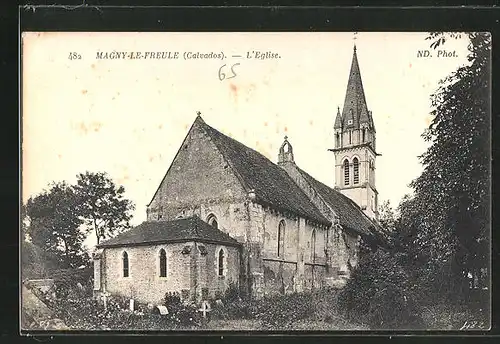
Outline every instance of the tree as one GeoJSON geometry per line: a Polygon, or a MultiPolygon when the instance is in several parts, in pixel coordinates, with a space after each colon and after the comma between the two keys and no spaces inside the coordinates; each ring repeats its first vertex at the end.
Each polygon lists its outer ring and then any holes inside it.
{"type": "Polygon", "coordinates": [[[388,232],[393,232],[395,228],[395,225],[397,217],[396,211],[393,208],[389,200],[385,200],[379,207],[379,222],[383,229],[388,232]]]}
{"type": "Polygon", "coordinates": [[[97,173],[87,172],[77,176],[77,183],[74,188],[79,200],[79,214],[81,219],[86,227],[87,232],[94,231],[98,245],[101,239],[110,237],[130,227],[131,212],[135,209],[133,203],[124,197],[125,190],[123,186],[116,186],[106,173],[99,172],[97,173]]]}
{"type": "MultiPolygon", "coordinates": [[[[480,268],[486,268],[489,264],[489,240],[490,139],[489,128],[490,116],[491,36],[485,33],[469,33],[469,65],[461,67],[441,82],[439,88],[431,98],[433,119],[422,137],[432,144],[420,158],[424,168],[421,175],[411,183],[415,196],[403,204],[402,219],[406,226],[414,229],[417,234],[415,242],[421,254],[435,271],[441,271],[443,266],[449,266],[449,273],[458,289],[454,291],[466,291],[468,282],[467,275],[471,272],[476,275],[480,268]]],[[[445,43],[448,37],[444,34],[434,33],[428,38],[435,41],[430,45],[434,48],[445,43]]]]}
{"type": "Polygon", "coordinates": [[[59,262],[64,266],[71,268],[77,267],[85,263],[87,258],[86,254],[83,249],[84,234],[79,228],[82,223],[78,216],[77,211],[78,200],[72,188],[64,182],[60,183],[52,183],[49,190],[29,199],[26,205],[26,213],[29,220],[29,225],[26,230],[33,244],[44,250],[49,254],[58,258],[59,262]]]}

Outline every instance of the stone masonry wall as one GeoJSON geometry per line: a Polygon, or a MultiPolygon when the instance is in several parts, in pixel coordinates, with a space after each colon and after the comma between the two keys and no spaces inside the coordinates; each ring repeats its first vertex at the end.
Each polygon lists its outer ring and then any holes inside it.
{"type": "Polygon", "coordinates": [[[198,257],[201,261],[199,265],[199,286],[197,289],[197,300],[201,299],[203,288],[207,288],[207,294],[209,298],[212,298],[222,296],[232,283],[237,289],[239,285],[240,257],[239,248],[216,245],[205,245],[207,249],[206,260],[202,256],[198,257]],[[224,272],[223,276],[219,276],[218,265],[218,255],[221,248],[224,252],[224,255],[227,259],[224,265],[224,272]]]}
{"type": "Polygon", "coordinates": [[[245,199],[246,193],[238,179],[215,145],[199,126],[195,123],[186,137],[147,210],[148,214],[148,220],[169,219],[175,218],[182,209],[195,204],[226,203],[226,204],[245,199]]]}
{"type": "MultiPolygon", "coordinates": [[[[326,281],[331,285],[344,283],[344,279],[348,277],[349,273],[348,268],[348,263],[353,262],[357,263],[358,248],[358,244],[356,244],[359,240],[356,235],[350,233],[342,230],[341,226],[335,225],[319,239],[319,230],[316,234],[316,241],[323,240],[323,243],[319,243],[320,247],[326,247],[328,254],[325,258],[328,269],[325,269],[320,266],[305,266],[305,278],[307,290],[312,288],[312,284],[307,282],[313,281],[318,281],[317,276],[323,276],[326,281]]],[[[328,206],[319,195],[314,188],[312,188],[299,171],[294,163],[283,163],[281,166],[308,196],[313,204],[334,224],[336,216],[335,211],[328,206]]],[[[315,262],[323,263],[321,258],[315,262]]],[[[306,260],[306,263],[311,263],[311,260],[306,260]]],[[[309,253],[308,258],[312,256],[309,253]]],[[[311,238],[311,236],[306,237],[311,238]]]]}
{"type": "MultiPolygon", "coordinates": [[[[219,245],[188,242],[182,243],[105,249],[104,267],[106,276],[104,289],[109,293],[137,299],[138,301],[157,304],[162,303],[166,292],[172,292],[187,293],[191,298],[195,297],[199,299],[202,294],[202,288],[209,288],[209,294],[213,296],[217,289],[225,290],[227,283],[221,285],[215,274],[217,261],[215,250],[219,245]],[[159,252],[161,248],[165,249],[167,256],[167,277],[159,277],[159,252]],[[128,254],[129,262],[129,277],[123,277],[122,255],[125,250],[128,254]],[[205,246],[207,255],[202,255],[199,249],[200,245],[205,246]],[[189,253],[181,253],[186,246],[190,247],[189,253]]],[[[226,280],[232,279],[238,281],[239,265],[239,249],[232,247],[224,247],[227,259],[225,273],[226,280]]]]}

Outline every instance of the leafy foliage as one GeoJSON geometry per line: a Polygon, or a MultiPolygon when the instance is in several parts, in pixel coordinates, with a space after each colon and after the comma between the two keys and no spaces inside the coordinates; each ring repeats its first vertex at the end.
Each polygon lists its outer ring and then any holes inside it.
{"type": "MultiPolygon", "coordinates": [[[[470,65],[461,67],[444,80],[437,91],[432,97],[433,120],[423,136],[432,146],[420,157],[424,168],[423,172],[411,185],[414,190],[414,197],[401,204],[403,220],[406,226],[413,229],[416,245],[435,272],[444,264],[449,264],[450,275],[455,281],[453,293],[458,295],[466,292],[467,272],[473,272],[488,266],[489,236],[490,143],[489,127],[490,119],[490,106],[491,38],[489,34],[472,32],[469,36],[470,65]]],[[[444,35],[434,34],[438,39],[443,39],[444,35]]]]}
{"type": "Polygon", "coordinates": [[[264,329],[280,330],[291,329],[297,321],[309,318],[313,316],[315,312],[318,299],[314,297],[312,293],[294,293],[292,294],[267,296],[260,300],[248,299],[226,299],[221,306],[215,306],[211,316],[224,320],[234,319],[252,319],[259,320],[264,329]]]}
{"type": "Polygon", "coordinates": [[[105,237],[129,227],[129,222],[134,205],[130,201],[124,198],[124,186],[117,187],[105,173],[92,173],[78,174],[78,184],[70,185],[65,182],[51,183],[48,189],[29,199],[27,203],[21,206],[21,232],[23,239],[22,250],[27,249],[22,255],[23,271],[26,270],[30,276],[36,276],[46,275],[48,270],[43,268],[44,265],[53,266],[58,269],[63,268],[76,268],[89,265],[90,258],[83,245],[89,231],[101,233],[101,237],[105,237]],[[43,254],[37,251],[32,248],[39,248],[43,254]]]}
{"type": "MultiPolygon", "coordinates": [[[[170,313],[165,317],[166,321],[170,326],[193,327],[193,326],[197,327],[204,323],[202,313],[199,306],[193,302],[182,302],[180,295],[176,292],[170,292],[166,293],[164,303],[170,313]]],[[[210,318],[210,313],[207,313],[207,318],[210,318]]]]}
{"type": "Polygon", "coordinates": [[[130,227],[129,222],[132,216],[131,213],[134,209],[133,203],[124,197],[125,190],[123,186],[116,186],[109,176],[105,173],[100,172],[96,173],[86,172],[84,175],[79,173],[77,183],[74,187],[79,200],[79,214],[88,232],[93,231],[96,236],[98,245],[101,239],[105,239],[130,227]]]}
{"type": "MultiPolygon", "coordinates": [[[[419,327],[422,321],[422,307],[427,310],[445,302],[451,308],[460,304],[467,305],[469,312],[476,308],[475,317],[481,317],[487,304],[481,291],[475,292],[469,288],[468,274],[488,266],[489,242],[489,190],[490,186],[489,133],[490,52],[491,38],[489,34],[471,33],[469,37],[470,65],[461,67],[440,83],[439,88],[431,98],[433,119],[422,137],[432,145],[420,158],[424,168],[421,175],[411,183],[414,193],[403,198],[395,212],[389,204],[382,204],[380,221],[382,226],[389,229],[390,247],[386,250],[369,251],[363,255],[341,295],[340,304],[350,317],[365,321],[375,328],[386,328],[419,327]]],[[[450,39],[461,37],[466,34],[453,34],[431,33],[428,39],[432,41],[431,47],[435,49],[450,39]]]]}
{"type": "Polygon", "coordinates": [[[82,296],[90,296],[92,295],[91,291],[93,286],[93,269],[88,267],[78,269],[62,269],[56,270],[52,273],[50,277],[54,280],[58,297],[63,298],[68,297],[70,293],[73,293],[82,296]]]}
{"type": "Polygon", "coordinates": [[[382,203],[379,207],[378,212],[379,210],[379,221],[382,228],[388,232],[394,232],[396,223],[397,215],[390,202],[390,201],[387,200],[382,203]]]}
{"type": "Polygon", "coordinates": [[[378,250],[362,258],[339,296],[339,306],[346,311],[349,318],[364,322],[375,328],[387,329],[394,328],[405,328],[412,329],[419,328],[421,321],[419,317],[420,312],[414,292],[416,286],[396,256],[382,250],[378,250]]]}
{"type": "Polygon", "coordinates": [[[85,238],[85,234],[78,229],[82,223],[78,215],[78,199],[72,188],[67,184],[63,182],[51,184],[50,189],[36,196],[29,199],[26,206],[26,213],[29,218],[30,224],[27,231],[33,243],[50,254],[58,258],[60,263],[64,266],[74,268],[86,263],[88,257],[82,249],[82,245],[85,238]]]}
{"type": "Polygon", "coordinates": [[[53,255],[30,242],[26,241],[21,241],[21,264],[22,268],[21,271],[22,279],[41,279],[49,277],[53,272],[60,268],[58,257],[53,255]]]}

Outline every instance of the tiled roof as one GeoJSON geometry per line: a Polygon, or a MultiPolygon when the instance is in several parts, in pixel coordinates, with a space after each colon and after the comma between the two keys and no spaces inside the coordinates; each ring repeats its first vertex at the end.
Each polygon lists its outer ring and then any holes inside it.
{"type": "Polygon", "coordinates": [[[359,128],[360,123],[366,123],[371,126],[373,122],[370,114],[368,110],[358,61],[356,50],[355,46],[354,49],[352,62],[349,76],[341,119],[342,119],[343,123],[342,127],[347,128],[352,127],[359,128]],[[353,120],[352,124],[347,124],[349,119],[353,120]]]}
{"type": "Polygon", "coordinates": [[[307,196],[286,172],[286,171],[256,151],[229,137],[209,126],[199,117],[196,119],[201,122],[202,127],[212,140],[221,153],[236,172],[247,191],[254,190],[256,197],[256,202],[262,204],[271,206],[279,210],[288,211],[317,222],[326,225],[330,225],[330,221],[324,217],[321,213],[312,203],[307,196]]]}
{"type": "Polygon", "coordinates": [[[369,229],[370,227],[377,228],[377,225],[370,220],[367,215],[363,213],[363,212],[356,203],[346,196],[324,184],[320,182],[298,167],[297,168],[303,176],[308,182],[320,195],[329,205],[339,217],[340,223],[342,226],[355,231],[363,235],[371,235],[372,231],[369,229]]]}
{"type": "Polygon", "coordinates": [[[131,246],[142,244],[194,241],[218,243],[234,246],[240,245],[238,242],[227,234],[213,227],[196,216],[168,221],[147,221],[130,230],[122,233],[117,236],[99,244],[97,247],[108,247],[131,246]]]}

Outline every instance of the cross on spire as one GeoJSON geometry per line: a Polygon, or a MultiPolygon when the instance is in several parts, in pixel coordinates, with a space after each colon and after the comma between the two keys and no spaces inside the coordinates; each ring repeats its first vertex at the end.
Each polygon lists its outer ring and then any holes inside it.
{"type": "Polygon", "coordinates": [[[356,44],[357,36],[357,32],[354,32],[353,36],[354,48],[354,52],[356,52],[356,44]]]}
{"type": "Polygon", "coordinates": [[[196,111],[197,116],[200,116],[201,114],[201,112],[200,111],[196,111]]]}

